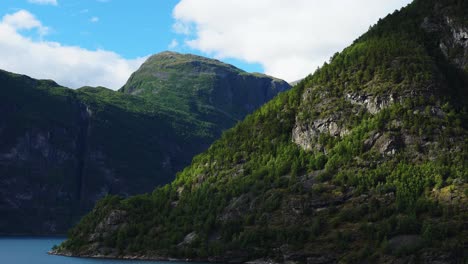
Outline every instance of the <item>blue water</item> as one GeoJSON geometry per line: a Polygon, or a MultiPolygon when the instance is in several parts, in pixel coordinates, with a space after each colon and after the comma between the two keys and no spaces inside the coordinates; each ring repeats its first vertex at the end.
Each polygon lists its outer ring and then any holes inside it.
{"type": "Polygon", "coordinates": [[[5,264],[157,264],[167,264],[169,263],[174,264],[174,262],[141,261],[127,260],[113,260],[97,259],[77,258],[49,255],[47,253],[53,246],[61,243],[65,239],[55,238],[0,238],[0,263],[5,264]]]}

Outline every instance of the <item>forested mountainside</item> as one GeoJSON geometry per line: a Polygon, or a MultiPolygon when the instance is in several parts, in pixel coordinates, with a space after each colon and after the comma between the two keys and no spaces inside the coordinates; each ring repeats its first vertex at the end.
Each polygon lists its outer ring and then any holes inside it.
{"type": "Polygon", "coordinates": [[[152,191],[156,186],[165,184],[173,180],[177,172],[189,164],[193,156],[207,149],[210,143],[220,136],[222,131],[233,126],[241,118],[289,87],[288,83],[263,75],[246,73],[230,65],[193,55],[164,52],[153,56],[134,74],[125,87],[148,92],[145,96],[113,91],[102,87],[85,87],[75,90],[62,87],[52,81],[41,81],[24,76],[1,71],[0,79],[0,176],[0,234],[63,234],[86,213],[92,209],[96,201],[108,194],[126,196],[152,191]],[[227,79],[236,79],[236,83],[225,84],[227,79]],[[164,82],[158,77],[163,75],[170,78],[164,82]],[[138,87],[133,84],[139,78],[138,87]],[[172,70],[177,72],[174,76],[172,70]]]}
{"type": "Polygon", "coordinates": [[[468,2],[461,0],[415,0],[412,4],[382,19],[364,35],[290,90],[281,94],[228,131],[206,151],[193,159],[192,164],[179,173],[175,181],[150,193],[125,199],[115,196],[107,196],[69,232],[68,240],[54,249],[52,253],[78,256],[155,259],[174,258],[228,262],[243,262],[247,261],[289,263],[463,263],[467,261],[468,177],[468,2]]]}

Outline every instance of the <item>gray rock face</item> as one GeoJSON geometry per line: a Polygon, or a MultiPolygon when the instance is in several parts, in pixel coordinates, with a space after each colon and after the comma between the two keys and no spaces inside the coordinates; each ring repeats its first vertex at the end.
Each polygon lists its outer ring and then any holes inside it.
{"type": "MultiPolygon", "coordinates": [[[[324,151],[324,147],[319,142],[320,136],[323,134],[334,137],[343,137],[349,134],[349,131],[345,125],[347,121],[344,117],[327,109],[326,105],[333,105],[335,101],[340,99],[330,97],[326,89],[319,95],[315,95],[320,97],[320,103],[314,106],[315,111],[331,113],[324,117],[315,118],[309,118],[305,121],[297,116],[295,125],[292,132],[292,141],[303,149],[309,151],[311,150],[324,151]]],[[[358,113],[364,111],[374,115],[396,103],[401,103],[407,98],[413,98],[418,96],[422,96],[428,98],[433,95],[433,91],[426,89],[424,90],[414,90],[403,92],[396,94],[392,93],[377,95],[356,92],[352,93],[346,93],[343,99],[350,104],[347,110],[351,113],[358,113]]],[[[311,88],[304,90],[301,104],[305,105],[310,104],[310,98],[314,95],[311,88]]],[[[382,153],[390,154],[395,151],[388,149],[388,151],[382,150],[382,153]]]]}
{"type": "Polygon", "coordinates": [[[441,46],[442,44],[452,50],[459,48],[463,49],[463,56],[458,56],[461,54],[457,54],[456,56],[450,56],[450,54],[445,54],[447,58],[456,64],[460,69],[464,70],[468,65],[468,29],[462,26],[457,24],[449,17],[445,17],[446,26],[447,26],[451,33],[452,34],[448,34],[447,38],[441,42],[441,46]]]}
{"type": "Polygon", "coordinates": [[[297,121],[295,126],[292,132],[292,141],[298,145],[305,150],[311,150],[316,149],[322,151],[323,148],[318,142],[320,135],[325,133],[335,137],[339,136],[342,137],[348,134],[349,132],[348,130],[339,126],[336,119],[330,117],[330,118],[315,120],[310,123],[304,123],[297,121]]]}
{"type": "Polygon", "coordinates": [[[104,220],[97,225],[96,229],[96,233],[109,230],[114,231],[118,229],[119,225],[123,223],[124,222],[126,218],[127,212],[120,210],[114,210],[109,213],[109,214],[104,220]]]}
{"type": "MultiPolygon", "coordinates": [[[[304,122],[297,118],[292,133],[292,141],[305,150],[316,150],[323,151],[323,146],[320,145],[318,141],[321,134],[326,134],[335,137],[345,137],[350,131],[342,124],[346,122],[339,116],[333,114],[325,118],[321,118],[304,122]]],[[[402,100],[400,98],[393,94],[378,96],[367,94],[349,93],[346,94],[344,99],[357,107],[362,107],[372,114],[376,114],[394,103],[402,100]]],[[[302,99],[303,103],[307,103],[308,98],[310,95],[310,88],[304,92],[302,99]]],[[[323,94],[323,102],[327,102],[327,95],[323,94]]],[[[352,111],[359,111],[356,109],[352,111]]]]}
{"type": "MultiPolygon", "coordinates": [[[[292,132],[292,141],[306,151],[314,150],[325,152],[324,147],[319,142],[320,136],[323,134],[334,137],[343,137],[349,134],[349,129],[346,128],[346,119],[336,113],[332,113],[325,117],[315,119],[311,118],[305,121],[298,117],[296,118],[296,122],[292,132]]],[[[348,112],[357,113],[361,111],[365,111],[374,115],[396,103],[402,103],[407,99],[419,97],[429,98],[435,94],[428,86],[426,89],[406,91],[402,92],[397,95],[392,93],[379,95],[374,95],[366,93],[345,93],[344,100],[351,104],[348,108],[348,112]]],[[[397,150],[395,140],[389,139],[385,139],[379,134],[374,138],[370,138],[364,143],[371,148],[379,140],[378,152],[384,155],[394,155],[397,150]]],[[[322,102],[314,107],[319,111],[329,112],[329,109],[323,108],[322,105],[332,102],[326,93],[320,95],[322,102]]],[[[302,97],[302,104],[309,104],[309,98],[311,95],[311,89],[306,89],[302,97]]],[[[439,107],[430,109],[432,115],[436,115],[442,118],[444,114],[439,107]]]]}
{"type": "Polygon", "coordinates": [[[198,236],[196,232],[192,232],[188,234],[187,234],[184,238],[182,242],[177,245],[179,246],[183,246],[192,244],[197,238],[198,236]]]}
{"type": "Polygon", "coordinates": [[[401,149],[404,144],[403,140],[400,140],[392,136],[387,133],[383,134],[379,132],[375,132],[370,135],[370,137],[364,141],[364,147],[366,150],[375,149],[379,153],[385,156],[392,156],[396,154],[399,149],[401,149]]]}
{"type": "Polygon", "coordinates": [[[353,104],[360,105],[365,107],[369,113],[373,114],[377,114],[379,112],[383,109],[394,103],[398,100],[396,95],[390,94],[391,95],[380,96],[366,95],[362,95],[355,93],[353,94],[346,94],[346,100],[347,100],[353,104]]]}
{"type": "MultiPolygon", "coordinates": [[[[10,230],[21,234],[36,233],[50,233],[61,232],[68,226],[73,214],[72,211],[78,208],[73,201],[80,196],[79,184],[83,169],[83,150],[80,146],[84,145],[82,141],[87,135],[82,136],[83,131],[80,122],[81,118],[75,115],[76,125],[72,130],[57,125],[46,128],[32,126],[26,129],[13,140],[9,140],[11,131],[15,128],[8,122],[8,117],[0,123],[5,129],[0,133],[0,137],[6,140],[0,146],[0,211],[2,215],[9,216],[0,221],[0,233],[10,230]],[[65,141],[56,142],[58,138],[68,139],[65,141]],[[60,175],[68,175],[68,180],[60,175]]],[[[86,113],[86,109],[76,104],[75,109],[82,109],[81,113],[86,113]]]]}
{"type": "Polygon", "coordinates": [[[393,137],[388,135],[383,135],[379,137],[378,137],[375,142],[373,147],[377,149],[377,150],[380,154],[388,156],[394,156],[399,148],[398,140],[393,137]]]}
{"type": "Polygon", "coordinates": [[[462,70],[465,70],[468,66],[468,29],[451,18],[447,16],[439,17],[441,16],[435,16],[433,17],[426,17],[421,25],[424,30],[431,33],[438,34],[441,36],[439,46],[444,56],[462,70]]]}
{"type": "Polygon", "coordinates": [[[296,120],[292,132],[292,141],[303,149],[309,151],[311,150],[324,151],[324,146],[321,145],[319,141],[321,135],[328,135],[334,137],[345,137],[349,132],[342,117],[339,113],[338,113],[329,108],[335,104],[334,100],[336,99],[329,95],[328,88],[321,90],[319,94],[312,88],[306,88],[301,97],[301,111],[306,113],[315,112],[319,115],[315,118],[304,118],[300,114],[296,116],[296,120]],[[316,96],[320,99],[318,104],[311,103],[316,96]],[[330,113],[326,115],[320,115],[321,112],[330,113]],[[313,110],[307,108],[313,104],[313,110]]]}

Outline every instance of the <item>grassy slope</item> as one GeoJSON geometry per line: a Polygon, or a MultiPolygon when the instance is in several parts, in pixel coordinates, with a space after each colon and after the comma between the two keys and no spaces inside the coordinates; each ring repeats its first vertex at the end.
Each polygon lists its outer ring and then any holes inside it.
{"type": "Polygon", "coordinates": [[[120,92],[137,95],[150,100],[165,108],[173,110],[216,125],[222,128],[217,130],[217,134],[237,121],[243,118],[254,109],[262,105],[265,97],[270,97],[278,92],[290,88],[285,82],[262,74],[253,74],[245,72],[231,65],[215,60],[189,54],[182,54],[171,52],[163,52],[150,57],[130,78],[126,85],[121,88],[120,92]]]}

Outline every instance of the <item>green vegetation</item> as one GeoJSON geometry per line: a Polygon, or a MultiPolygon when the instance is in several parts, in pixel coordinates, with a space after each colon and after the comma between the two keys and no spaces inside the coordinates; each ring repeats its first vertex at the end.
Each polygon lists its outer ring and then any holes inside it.
{"type": "Polygon", "coordinates": [[[246,73],[230,65],[201,57],[166,52],[152,56],[131,78],[119,93],[102,87],[83,87],[77,90],[62,87],[52,81],[39,81],[22,75],[0,72],[0,108],[2,115],[0,122],[0,156],[5,157],[0,166],[0,174],[4,176],[0,189],[4,201],[11,200],[14,205],[5,207],[1,212],[9,216],[0,225],[0,233],[19,233],[23,234],[40,233],[63,233],[82,216],[91,210],[97,200],[108,194],[132,195],[152,191],[154,187],[173,181],[176,172],[187,166],[195,155],[205,150],[225,130],[280,92],[291,88],[287,83],[264,75],[246,73]],[[21,193],[34,196],[29,200],[20,199],[21,193]],[[171,64],[167,63],[166,56],[170,57],[171,64]],[[37,217],[27,218],[23,215],[33,215],[37,217]],[[159,78],[168,75],[168,80],[159,78]]]}
{"type": "Polygon", "coordinates": [[[259,73],[249,74],[231,65],[226,64],[219,61],[189,54],[180,54],[173,52],[163,52],[150,57],[130,78],[128,82],[121,88],[120,92],[139,96],[146,99],[162,108],[176,113],[181,116],[186,116],[212,124],[217,130],[210,132],[218,137],[221,131],[232,126],[236,122],[270,99],[279,92],[289,89],[289,85],[283,81],[259,73]]]}
{"type": "MultiPolygon", "coordinates": [[[[439,32],[426,32],[420,25],[429,14],[436,21],[447,14],[466,27],[467,1],[434,1],[420,0],[382,20],[348,48],[332,57],[330,61],[289,91],[281,94],[229,130],[205,152],[195,157],[191,165],[178,174],[175,181],[148,194],[128,198],[108,197],[100,202],[97,207],[69,232],[69,237],[57,251],[91,256],[104,249],[112,256],[127,255],[140,255],[226,260],[245,260],[267,257],[282,261],[291,260],[301,262],[320,257],[334,263],[390,262],[397,259],[427,262],[440,260],[456,263],[466,261],[468,185],[467,72],[457,67],[451,57],[445,57],[437,46],[451,36],[451,30],[442,25],[439,32]],[[310,133],[321,119],[333,123],[347,133],[335,135],[323,131],[311,137],[297,127],[306,127],[310,133]],[[380,102],[388,101],[371,114],[364,102],[353,102],[348,96],[354,94],[380,102]],[[307,150],[291,140],[291,131],[299,131],[314,146],[307,150]],[[119,221],[106,226],[110,216],[120,212],[119,221]],[[457,11],[461,6],[465,12],[457,11]]],[[[466,59],[466,50],[453,56],[466,59]]]]}

